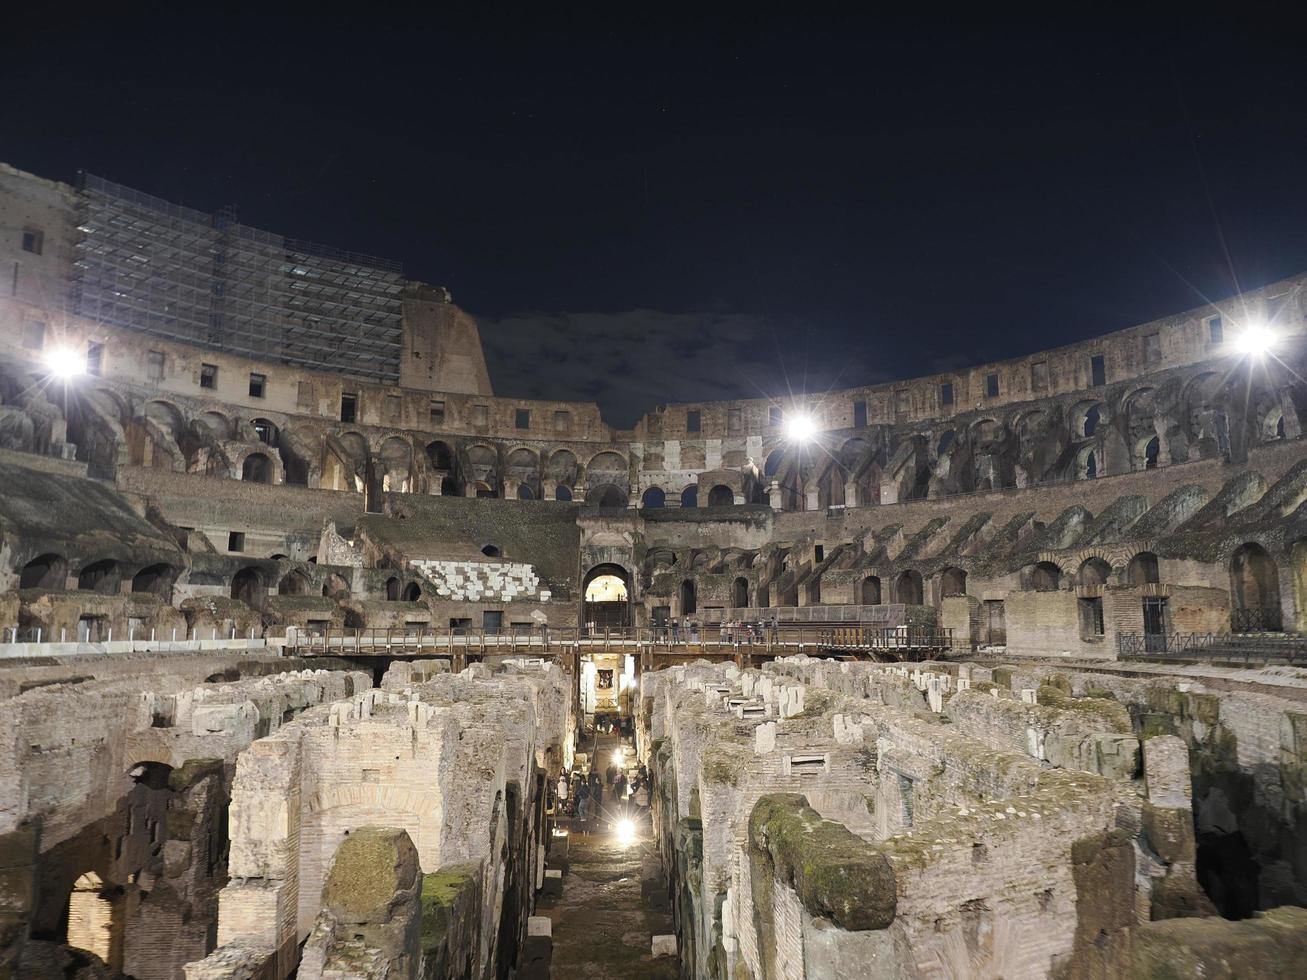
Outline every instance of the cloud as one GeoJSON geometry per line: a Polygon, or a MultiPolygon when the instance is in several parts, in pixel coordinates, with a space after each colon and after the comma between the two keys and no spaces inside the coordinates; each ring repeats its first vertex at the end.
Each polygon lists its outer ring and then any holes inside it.
{"type": "Polygon", "coordinates": [[[837,337],[804,324],[774,321],[753,315],[712,312],[669,313],[640,309],[619,313],[525,313],[498,318],[478,317],[483,345],[497,396],[598,402],[607,423],[628,429],[645,413],[667,403],[784,396],[876,382],[868,344],[837,337]]]}

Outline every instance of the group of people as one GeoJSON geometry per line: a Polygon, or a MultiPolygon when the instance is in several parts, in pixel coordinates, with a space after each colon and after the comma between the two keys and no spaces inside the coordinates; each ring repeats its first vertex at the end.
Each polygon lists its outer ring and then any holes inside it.
{"type": "Polygon", "coordinates": [[[583,821],[603,813],[603,801],[607,793],[618,813],[614,816],[626,816],[634,806],[634,816],[639,817],[650,808],[650,782],[647,767],[642,763],[629,779],[625,770],[613,763],[602,775],[593,769],[586,773],[561,773],[555,786],[555,809],[561,815],[583,821]]]}
{"type": "Polygon", "coordinates": [[[756,621],[751,622],[743,621],[730,621],[721,623],[720,630],[720,638],[723,643],[763,643],[769,629],[773,641],[777,640],[778,624],[774,621],[770,622],[756,621]]]}

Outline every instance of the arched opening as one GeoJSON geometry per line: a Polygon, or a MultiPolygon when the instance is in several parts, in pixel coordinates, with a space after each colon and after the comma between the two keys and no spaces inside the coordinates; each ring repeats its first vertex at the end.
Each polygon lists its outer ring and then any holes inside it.
{"type": "Polygon", "coordinates": [[[1142,586],[1148,584],[1156,584],[1160,582],[1160,575],[1157,555],[1151,552],[1141,552],[1134,556],[1127,565],[1126,580],[1131,586],[1142,586]]]}
{"type": "Polygon", "coordinates": [[[614,484],[602,484],[591,488],[587,493],[586,500],[587,505],[600,508],[613,509],[626,507],[626,497],[614,484]]]}
{"type": "Polygon", "coordinates": [[[732,605],[736,608],[745,608],[749,606],[748,599],[749,583],[747,578],[743,577],[738,577],[733,581],[732,592],[732,605]]]}
{"type": "Polygon", "coordinates": [[[665,493],[659,486],[652,486],[645,490],[641,499],[641,505],[642,509],[652,509],[663,508],[665,505],[665,493]]]}
{"type": "Polygon", "coordinates": [[[1085,413],[1081,421],[1081,435],[1086,438],[1093,437],[1096,433],[1101,420],[1101,415],[1100,406],[1094,405],[1089,408],[1085,413]]]}
{"type": "Polygon", "coordinates": [[[1143,454],[1144,460],[1144,469],[1150,469],[1157,468],[1160,451],[1160,443],[1158,438],[1154,435],[1145,445],[1143,454]]]}
{"type": "Polygon", "coordinates": [[[1029,588],[1035,591],[1058,591],[1061,587],[1061,577],[1062,573],[1060,567],[1054,563],[1044,561],[1030,567],[1029,576],[1029,588]]]}
{"type": "Polygon", "coordinates": [[[242,481],[267,484],[272,482],[273,474],[273,467],[271,459],[265,454],[255,451],[247,456],[242,466],[242,481]]]}
{"type": "Polygon", "coordinates": [[[697,484],[691,484],[683,489],[681,493],[681,507],[686,508],[693,508],[698,506],[698,489],[697,484]]]}
{"type": "Polygon", "coordinates": [[[569,486],[559,484],[555,490],[555,499],[559,501],[573,501],[573,495],[569,486]]]}
{"type": "Polygon", "coordinates": [[[614,564],[600,564],[589,570],[583,580],[583,626],[596,629],[625,629],[631,625],[631,600],[630,575],[624,567],[614,564]]]}
{"type": "Polygon", "coordinates": [[[148,593],[156,595],[166,602],[171,600],[174,576],[173,567],[163,563],[159,563],[142,568],[132,579],[132,593],[148,593]]]}
{"type": "Polygon", "coordinates": [[[941,575],[941,597],[965,596],[967,588],[967,574],[965,570],[953,566],[945,569],[941,575]]]}
{"type": "Polygon", "coordinates": [[[895,601],[900,604],[913,605],[923,605],[923,581],[920,573],[914,570],[905,570],[897,576],[895,583],[895,601]]]}
{"type": "Polygon", "coordinates": [[[259,441],[267,445],[276,447],[278,440],[278,431],[276,426],[271,421],[261,418],[251,420],[251,425],[259,441]]]}
{"type": "Polygon", "coordinates": [[[877,576],[871,575],[864,578],[860,587],[860,603],[866,605],[879,605],[882,601],[881,579],[877,576]]]}
{"type": "Polygon", "coordinates": [[[454,468],[453,463],[453,452],[447,443],[440,441],[436,441],[427,445],[425,449],[429,464],[434,471],[452,472],[454,468]]]}
{"type": "Polygon", "coordinates": [[[405,587],[402,594],[403,601],[410,602],[416,602],[420,600],[422,595],[420,586],[415,582],[410,582],[405,587]]]}
{"type": "Polygon", "coordinates": [[[481,548],[481,552],[485,557],[497,558],[501,557],[501,551],[499,547],[493,544],[486,544],[481,548]]]}
{"type": "Polygon", "coordinates": [[[519,483],[517,489],[517,499],[530,501],[534,499],[534,495],[530,487],[524,483],[519,483]]]}
{"type": "Polygon", "coordinates": [[[1077,584],[1082,587],[1093,587],[1105,585],[1111,573],[1111,567],[1103,558],[1091,557],[1083,562],[1077,573],[1077,584]]]}
{"type": "Polygon", "coordinates": [[[484,481],[478,481],[475,486],[475,495],[477,498],[490,499],[496,499],[498,495],[494,488],[484,481]]]}
{"type": "Polygon", "coordinates": [[[694,614],[697,610],[695,582],[688,579],[682,582],[680,589],[680,614],[685,615],[694,614]]]}
{"type": "Polygon", "coordinates": [[[104,595],[115,595],[120,591],[121,581],[121,572],[117,561],[111,560],[100,560],[87,565],[79,572],[77,590],[89,591],[104,595]]]}
{"type": "Polygon", "coordinates": [[[398,601],[400,598],[400,590],[401,586],[400,581],[397,576],[388,578],[385,584],[385,595],[387,601],[398,601]]]}
{"type": "Polygon", "coordinates": [[[953,444],[955,439],[955,431],[951,429],[945,431],[940,437],[937,443],[937,456],[943,456],[953,444]]]}
{"type": "Polygon", "coordinates": [[[441,496],[460,496],[459,486],[453,477],[448,476],[441,478],[441,496]]]}
{"type": "Polygon", "coordinates": [[[731,506],[734,502],[734,493],[728,486],[719,484],[710,489],[708,500],[708,506],[715,507],[731,506]]]}
{"type": "Polygon", "coordinates": [[[1278,573],[1274,560],[1261,545],[1252,542],[1242,545],[1232,556],[1230,568],[1233,606],[1232,615],[1232,632],[1251,632],[1278,631],[1282,628],[1278,573]]]}
{"type": "Polygon", "coordinates": [[[1092,450],[1085,455],[1082,473],[1082,478],[1093,479],[1098,475],[1098,466],[1096,453],[1092,450]]]}
{"type": "Polygon", "coordinates": [[[265,588],[258,569],[252,566],[248,566],[238,571],[233,578],[231,588],[231,598],[243,602],[251,608],[256,608],[261,605],[265,588]]]}
{"type": "Polygon", "coordinates": [[[344,609],[344,626],[348,629],[362,629],[366,627],[366,622],[362,615],[356,610],[352,609],[344,609]]]}
{"type": "Polygon", "coordinates": [[[95,872],[87,872],[76,879],[69,897],[68,914],[67,945],[96,955],[113,970],[122,965],[124,929],[121,914],[122,896],[121,889],[106,885],[95,872]]]}
{"type": "Polygon", "coordinates": [[[40,589],[61,591],[67,587],[67,562],[63,557],[53,554],[45,554],[33,559],[21,568],[19,589],[40,589]]]}
{"type": "Polygon", "coordinates": [[[332,573],[327,576],[322,588],[322,596],[338,601],[349,598],[351,591],[348,582],[339,574],[332,573]]]}
{"type": "Polygon", "coordinates": [[[311,594],[311,584],[307,575],[299,570],[291,570],[279,581],[277,589],[279,595],[304,596],[311,594]]]}

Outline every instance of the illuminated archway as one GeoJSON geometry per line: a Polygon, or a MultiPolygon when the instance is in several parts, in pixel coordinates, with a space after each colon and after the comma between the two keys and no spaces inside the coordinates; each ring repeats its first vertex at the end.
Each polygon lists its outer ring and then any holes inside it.
{"type": "Polygon", "coordinates": [[[624,629],[632,625],[631,614],[631,577],[627,570],[619,565],[607,563],[598,565],[589,570],[583,580],[582,626],[597,629],[624,629]]]}

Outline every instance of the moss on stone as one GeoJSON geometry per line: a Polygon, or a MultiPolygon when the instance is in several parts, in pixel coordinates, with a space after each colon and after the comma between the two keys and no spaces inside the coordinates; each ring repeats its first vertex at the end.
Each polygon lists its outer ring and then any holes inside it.
{"type": "Polygon", "coordinates": [[[447,866],[437,872],[423,875],[421,896],[422,924],[422,947],[424,951],[438,949],[446,938],[452,917],[460,904],[460,900],[470,892],[479,888],[480,878],[480,866],[474,863],[447,866]]]}
{"type": "Polygon", "coordinates": [[[769,857],[778,880],[791,884],[808,913],[830,920],[842,928],[854,931],[887,928],[893,921],[896,909],[896,882],[894,872],[885,854],[841,825],[824,819],[799,794],[775,794],[762,797],[755,806],[750,819],[750,845],[769,857]]]}
{"type": "Polygon", "coordinates": [[[399,891],[412,887],[418,866],[416,851],[407,833],[402,830],[386,827],[363,827],[355,830],[338,847],[323,889],[323,904],[344,921],[366,922],[377,916],[378,911],[389,905],[399,891]]]}
{"type": "Polygon", "coordinates": [[[1251,919],[1232,921],[1216,918],[1176,918],[1147,924],[1139,929],[1135,938],[1128,977],[1132,980],[1186,980],[1200,976],[1208,980],[1232,980],[1255,977],[1265,980],[1289,980],[1307,976],[1307,909],[1286,906],[1263,913],[1251,919]]]}

